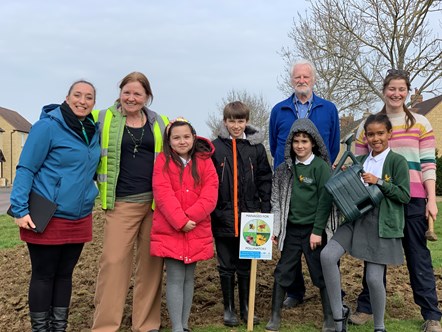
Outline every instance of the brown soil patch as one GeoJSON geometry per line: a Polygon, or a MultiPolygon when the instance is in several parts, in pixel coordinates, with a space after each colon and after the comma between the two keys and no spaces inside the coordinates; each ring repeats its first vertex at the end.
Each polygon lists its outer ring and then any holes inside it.
{"type": "MultiPolygon", "coordinates": [[[[0,330],[17,331],[30,331],[30,326],[28,317],[27,292],[30,273],[30,265],[27,250],[23,244],[14,249],[0,251],[1,258],[0,281],[0,330]]],[[[93,301],[98,261],[102,245],[103,215],[101,211],[97,211],[94,216],[95,220],[94,229],[95,238],[93,242],[86,245],[75,271],[71,310],[69,322],[69,331],[88,331],[91,325],[94,308],[93,301]]],[[[198,263],[195,279],[195,294],[190,323],[192,327],[198,327],[210,325],[222,325],[222,316],[223,308],[216,259],[198,263]]],[[[407,270],[405,266],[388,269],[387,317],[397,319],[419,318],[419,308],[414,304],[408,278],[407,270]]],[[[258,261],[258,267],[256,301],[256,313],[261,319],[261,327],[265,326],[271,312],[271,297],[273,278],[273,272],[277,257],[272,261],[258,261]]],[[[318,291],[306,277],[307,295],[313,297],[297,308],[283,311],[283,325],[311,322],[320,328],[322,312],[318,291]]],[[[345,302],[353,306],[361,287],[362,263],[346,256],[341,261],[341,269],[343,281],[343,288],[346,292],[345,302]]],[[[121,331],[130,331],[131,289],[128,295],[121,331]]],[[[442,269],[438,269],[436,273],[438,296],[442,299],[442,269]]],[[[163,327],[170,327],[163,296],[163,327]]],[[[304,268],[304,274],[308,275],[308,271],[304,268]]],[[[256,330],[264,330],[259,326],[256,330]]]]}

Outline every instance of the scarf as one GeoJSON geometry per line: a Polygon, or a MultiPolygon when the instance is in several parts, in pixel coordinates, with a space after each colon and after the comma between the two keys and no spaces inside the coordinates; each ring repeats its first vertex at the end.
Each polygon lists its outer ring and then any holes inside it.
{"type": "Polygon", "coordinates": [[[89,145],[95,133],[96,129],[94,120],[91,114],[88,114],[84,120],[82,121],[76,116],[68,104],[64,101],[60,107],[62,115],[68,127],[74,131],[85,143],[89,145]]]}

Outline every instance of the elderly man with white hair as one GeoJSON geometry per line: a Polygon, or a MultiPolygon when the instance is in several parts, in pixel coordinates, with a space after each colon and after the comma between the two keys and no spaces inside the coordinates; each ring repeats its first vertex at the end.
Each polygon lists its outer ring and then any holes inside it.
{"type": "MultiPolygon", "coordinates": [[[[313,90],[316,80],[316,70],[313,63],[304,59],[295,61],[291,68],[291,81],[294,91],[291,96],[275,105],[271,111],[269,133],[270,150],[274,160],[274,170],[284,161],[284,146],[291,127],[294,121],[301,118],[308,118],[314,123],[323,139],[328,151],[331,162],[334,162],[339,152],[340,146],[340,132],[338,112],[336,106],[331,102],[316,95],[313,90]]],[[[284,307],[293,307],[303,302],[305,292],[305,288],[301,264],[299,264],[295,276],[293,284],[287,291],[288,296],[284,303],[284,307]]]]}

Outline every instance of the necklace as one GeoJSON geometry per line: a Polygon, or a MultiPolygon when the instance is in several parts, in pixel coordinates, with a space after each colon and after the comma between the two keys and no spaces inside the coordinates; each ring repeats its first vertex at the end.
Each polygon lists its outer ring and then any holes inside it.
{"type": "Polygon", "coordinates": [[[127,119],[125,126],[126,130],[134,145],[133,154],[133,158],[135,158],[136,154],[137,152],[138,154],[138,146],[139,148],[141,144],[144,136],[144,126],[143,122],[144,118],[144,113],[142,110],[140,115],[142,127],[140,128],[142,129],[141,136],[138,138],[135,137],[131,131],[130,131],[128,126],[127,125],[127,119]]]}
{"type": "Polygon", "coordinates": [[[137,152],[138,154],[138,148],[141,144],[144,136],[144,125],[142,128],[141,136],[138,138],[136,138],[126,125],[125,127],[126,129],[126,130],[134,145],[133,152],[133,157],[134,159],[137,152]]]}

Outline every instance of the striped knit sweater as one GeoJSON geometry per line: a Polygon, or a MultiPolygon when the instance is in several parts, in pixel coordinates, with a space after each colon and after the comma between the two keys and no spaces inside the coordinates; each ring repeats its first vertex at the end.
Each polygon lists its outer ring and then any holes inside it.
{"type": "MultiPolygon", "coordinates": [[[[410,174],[410,193],[412,198],[427,198],[427,196],[423,182],[427,180],[436,180],[435,142],[434,132],[427,118],[419,114],[413,113],[417,123],[407,131],[405,129],[405,112],[397,114],[387,114],[393,126],[393,135],[389,142],[390,148],[395,152],[404,156],[407,160],[410,174]]],[[[355,155],[363,155],[369,153],[367,142],[364,131],[364,121],[360,125],[356,134],[355,151],[355,155]]]]}

